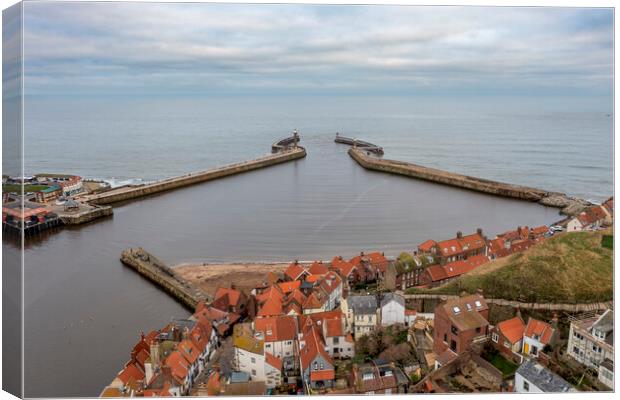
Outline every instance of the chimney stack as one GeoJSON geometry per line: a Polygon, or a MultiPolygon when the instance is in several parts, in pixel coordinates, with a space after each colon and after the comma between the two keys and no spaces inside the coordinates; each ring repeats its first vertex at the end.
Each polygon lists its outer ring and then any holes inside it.
{"type": "Polygon", "coordinates": [[[483,230],[481,228],[477,228],[476,233],[477,231],[478,235],[483,236],[483,230]]]}
{"type": "Polygon", "coordinates": [[[483,289],[481,288],[477,288],[476,290],[476,294],[481,295],[479,296],[483,296],[483,289]]]}
{"type": "Polygon", "coordinates": [[[457,231],[456,235],[458,239],[461,239],[463,235],[461,231],[457,231]]]}

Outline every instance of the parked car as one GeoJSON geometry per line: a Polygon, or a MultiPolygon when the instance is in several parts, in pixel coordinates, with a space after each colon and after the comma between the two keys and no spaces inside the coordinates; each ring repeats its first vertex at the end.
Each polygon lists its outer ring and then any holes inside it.
{"type": "Polygon", "coordinates": [[[565,229],[561,226],[551,226],[550,229],[551,230],[554,232],[560,232],[564,230],[565,229]]]}

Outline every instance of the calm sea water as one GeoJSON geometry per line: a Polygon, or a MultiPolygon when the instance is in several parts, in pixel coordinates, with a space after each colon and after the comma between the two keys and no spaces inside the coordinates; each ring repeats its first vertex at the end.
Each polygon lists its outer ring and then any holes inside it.
{"type": "Polygon", "coordinates": [[[562,98],[515,98],[375,97],[272,97],[268,98],[221,97],[212,99],[188,99],[158,100],[154,99],[54,100],[27,100],[25,117],[26,147],[25,167],[27,173],[46,171],[70,172],[91,178],[102,178],[118,184],[134,181],[159,179],[261,155],[275,138],[285,135],[295,128],[299,129],[304,140],[341,133],[375,142],[385,148],[387,158],[394,158],[475,176],[533,186],[599,201],[611,195],[613,182],[613,119],[608,108],[562,98]]]}
{"type": "MultiPolygon", "coordinates": [[[[490,235],[519,225],[549,223],[559,218],[556,209],[364,170],[348,157],[345,146],[333,144],[333,134],[337,131],[384,145],[387,157],[402,159],[484,177],[532,185],[598,199],[611,195],[611,119],[602,111],[575,113],[555,111],[504,112],[496,104],[493,112],[471,102],[440,106],[429,102],[398,99],[230,99],[218,100],[83,102],[35,102],[26,105],[26,164],[28,172],[51,171],[68,172],[122,182],[139,179],[152,180],[262,155],[270,151],[270,143],[297,127],[309,155],[302,160],[187,188],[115,207],[114,217],[39,237],[27,244],[25,251],[25,364],[26,396],[96,396],[121,368],[140,332],[158,328],[174,317],[189,313],[172,299],[119,262],[120,251],[130,246],[143,246],[169,263],[210,261],[328,259],[338,254],[349,258],[362,250],[381,250],[393,256],[429,238],[445,238],[481,227],[490,235]]],[[[2,243],[5,258],[15,256],[19,250],[9,241],[2,243]]]]}

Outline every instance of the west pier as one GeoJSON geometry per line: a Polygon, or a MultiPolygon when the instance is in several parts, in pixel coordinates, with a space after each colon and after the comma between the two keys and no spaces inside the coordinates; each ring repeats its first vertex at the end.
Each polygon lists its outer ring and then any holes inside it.
{"type": "Polygon", "coordinates": [[[275,165],[302,158],[306,156],[306,150],[302,147],[297,145],[299,138],[295,135],[291,137],[283,139],[275,143],[286,142],[279,146],[276,153],[255,159],[232,164],[208,170],[167,179],[148,184],[138,185],[131,185],[114,189],[90,196],[86,196],[82,199],[88,203],[98,205],[115,203],[139,198],[154,194],[234,175],[275,165]]]}

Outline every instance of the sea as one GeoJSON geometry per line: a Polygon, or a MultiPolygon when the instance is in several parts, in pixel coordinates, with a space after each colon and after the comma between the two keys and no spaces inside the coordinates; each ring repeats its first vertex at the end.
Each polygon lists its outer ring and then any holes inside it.
{"type": "MultiPolygon", "coordinates": [[[[25,318],[25,396],[33,397],[97,396],[122,368],[141,332],[159,328],[175,317],[186,317],[190,312],[119,261],[121,250],[140,245],[168,263],[315,260],[329,260],[334,256],[353,257],[361,251],[382,251],[389,256],[412,250],[425,239],[445,239],[481,228],[488,237],[520,225],[550,224],[561,218],[557,209],[362,169],[347,154],[347,146],[333,143],[336,132],[383,146],[385,157],[494,180],[537,187],[600,202],[613,194],[613,119],[611,102],[573,100],[561,98],[431,96],[391,97],[237,96],[220,97],[64,99],[26,98],[24,115],[26,175],[44,172],[69,173],[110,182],[113,186],[153,181],[269,154],[272,142],[298,129],[307,158],[114,206],[114,216],[84,225],[42,234],[25,243],[24,282],[25,318]]],[[[15,260],[20,251],[17,243],[5,238],[3,245],[4,260],[15,260]]]]}

